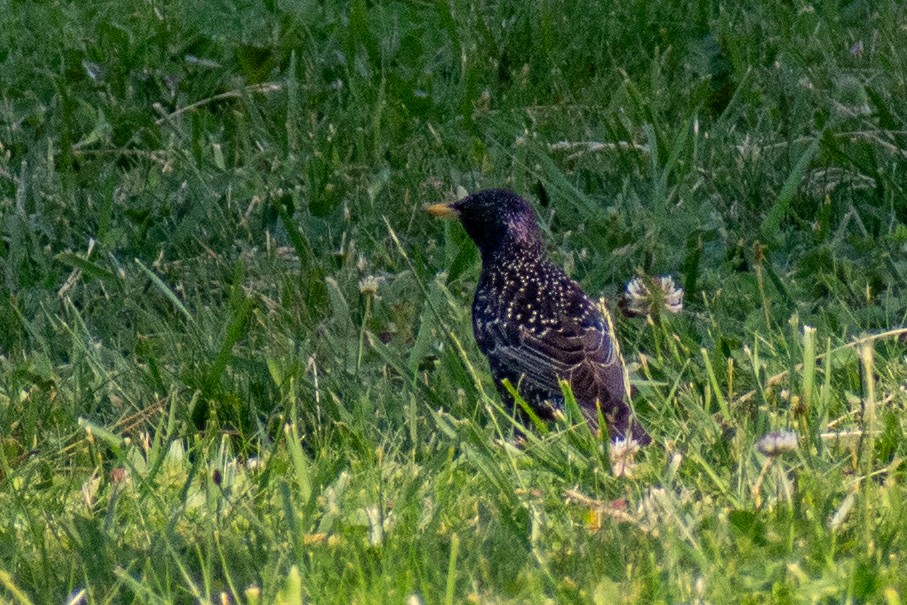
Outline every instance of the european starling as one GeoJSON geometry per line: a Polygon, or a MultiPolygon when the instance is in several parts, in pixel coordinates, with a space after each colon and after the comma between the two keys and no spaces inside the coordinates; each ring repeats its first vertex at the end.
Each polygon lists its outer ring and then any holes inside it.
{"type": "Polygon", "coordinates": [[[534,212],[527,202],[509,190],[496,189],[481,191],[450,204],[435,204],[425,208],[431,215],[457,217],[480,251],[482,267],[472,306],[473,329],[479,348],[487,358],[494,381],[504,401],[513,407],[513,398],[501,383],[507,379],[541,418],[549,420],[564,403],[558,379],[568,381],[586,420],[595,432],[598,428],[598,405],[607,422],[611,440],[633,438],[642,445],[652,441],[646,431],[634,418],[626,399],[623,365],[616,351],[608,321],[575,282],[547,258],[534,212]]]}

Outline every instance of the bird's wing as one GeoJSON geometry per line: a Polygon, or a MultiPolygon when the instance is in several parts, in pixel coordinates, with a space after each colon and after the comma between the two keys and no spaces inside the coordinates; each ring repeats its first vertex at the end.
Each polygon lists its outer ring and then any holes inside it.
{"type": "Polygon", "coordinates": [[[489,332],[484,339],[484,352],[500,366],[507,368],[509,374],[555,394],[559,393],[558,378],[569,381],[577,400],[591,404],[598,398],[602,403],[623,398],[623,372],[616,354],[606,320],[591,306],[580,317],[568,316],[561,317],[557,326],[546,329],[532,330],[523,325],[496,322],[488,326],[489,332]]]}

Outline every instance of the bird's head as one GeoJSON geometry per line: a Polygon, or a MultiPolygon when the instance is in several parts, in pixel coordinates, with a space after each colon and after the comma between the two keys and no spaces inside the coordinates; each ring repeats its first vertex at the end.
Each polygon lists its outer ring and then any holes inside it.
{"type": "Polygon", "coordinates": [[[426,210],[434,216],[455,218],[459,219],[468,234],[478,247],[483,259],[499,251],[516,247],[541,251],[542,246],[539,228],[534,211],[528,203],[511,191],[504,189],[491,189],[481,191],[449,204],[436,204],[427,206],[426,210]]]}

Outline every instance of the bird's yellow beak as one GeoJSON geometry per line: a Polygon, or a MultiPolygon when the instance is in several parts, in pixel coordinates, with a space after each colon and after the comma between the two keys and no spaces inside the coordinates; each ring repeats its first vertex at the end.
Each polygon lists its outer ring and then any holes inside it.
{"type": "Polygon", "coordinates": [[[458,211],[449,204],[441,203],[426,205],[424,208],[426,212],[435,217],[446,218],[457,218],[459,215],[458,211]]]}

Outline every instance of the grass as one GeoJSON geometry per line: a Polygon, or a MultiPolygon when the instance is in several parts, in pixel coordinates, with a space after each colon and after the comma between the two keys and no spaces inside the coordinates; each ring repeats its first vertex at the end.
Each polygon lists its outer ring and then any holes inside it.
{"type": "Polygon", "coordinates": [[[102,2],[6,2],[0,21],[0,602],[483,603],[907,603],[904,348],[907,260],[907,51],[902,43],[907,13],[898,2],[720,4],[670,1],[494,3],[436,2],[102,2]],[[507,186],[534,200],[554,257],[591,293],[611,300],[632,276],[671,274],[687,291],[683,314],[618,320],[617,329],[637,392],[634,404],[655,439],[628,476],[614,474],[605,444],[569,420],[528,430],[519,446],[470,333],[469,303],[478,270],[477,253],[458,225],[429,221],[421,205],[487,186],[507,186]],[[796,430],[800,448],[773,458],[755,448],[764,434],[796,430]]]}

